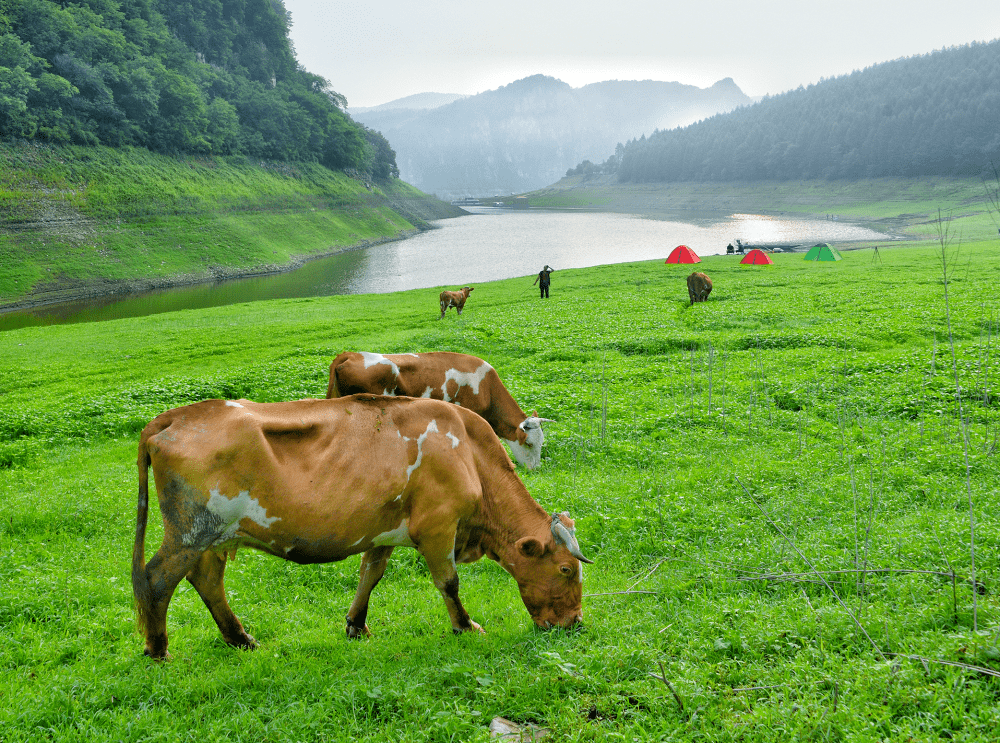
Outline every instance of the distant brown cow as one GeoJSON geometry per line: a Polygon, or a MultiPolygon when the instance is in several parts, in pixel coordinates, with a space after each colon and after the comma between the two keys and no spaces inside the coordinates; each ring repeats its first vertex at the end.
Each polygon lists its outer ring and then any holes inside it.
{"type": "Polygon", "coordinates": [[[474,288],[467,286],[457,291],[442,291],[440,294],[440,304],[441,314],[439,319],[443,319],[448,308],[455,307],[459,316],[461,315],[466,301],[469,295],[474,288]]]}
{"type": "Polygon", "coordinates": [[[147,656],[167,658],[166,613],[177,584],[186,576],[206,604],[228,644],[240,647],[256,646],[227,603],[223,580],[227,561],[239,548],[251,548],[301,564],[327,563],[363,552],[358,589],[346,617],[346,633],[351,638],[370,634],[366,622],[371,592],[384,573],[389,556],[397,545],[414,547],[421,553],[443,598],[455,632],[482,631],[461,605],[456,565],[490,557],[514,577],[530,617],[542,628],[571,626],[581,620],[582,556],[568,513],[548,514],[529,494],[488,422],[471,411],[437,400],[356,395],[335,399],[269,403],[211,400],[167,411],[144,427],[138,450],[139,488],[132,580],[140,627],[145,631],[147,656]],[[153,472],[163,527],[163,544],[148,563],[144,560],[150,466],[153,472]]]}
{"type": "Polygon", "coordinates": [[[687,277],[687,285],[691,304],[706,301],[712,290],[713,286],[711,279],[705,274],[700,272],[695,272],[687,277]]]}

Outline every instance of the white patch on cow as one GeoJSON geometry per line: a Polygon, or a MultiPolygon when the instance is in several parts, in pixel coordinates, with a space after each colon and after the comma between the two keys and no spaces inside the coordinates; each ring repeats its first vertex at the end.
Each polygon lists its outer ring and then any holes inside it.
{"type": "Polygon", "coordinates": [[[448,394],[447,389],[449,381],[454,380],[458,385],[459,390],[464,386],[470,386],[474,394],[479,394],[479,386],[488,372],[494,368],[488,363],[484,361],[482,365],[472,372],[461,372],[453,368],[445,371],[445,381],[441,388],[443,395],[443,399],[447,402],[452,402],[452,398],[448,394]]]}
{"type": "Polygon", "coordinates": [[[238,408],[243,408],[245,407],[241,404],[235,401],[229,400],[227,400],[225,404],[226,406],[238,408]]]}
{"type": "Polygon", "coordinates": [[[366,369],[378,364],[384,364],[391,367],[393,375],[398,377],[399,372],[399,368],[392,360],[382,354],[369,352],[361,352],[364,361],[364,365],[366,369]]]}
{"type": "Polygon", "coordinates": [[[286,555],[291,552],[294,548],[294,546],[289,546],[284,548],[286,555]]]}
{"type": "Polygon", "coordinates": [[[372,540],[373,546],[415,546],[409,535],[407,519],[403,519],[399,526],[394,529],[375,536],[372,540]]]}
{"type": "Polygon", "coordinates": [[[415,462],[411,465],[407,467],[407,484],[413,472],[418,468],[421,463],[423,454],[422,447],[427,438],[431,432],[438,432],[436,420],[432,419],[429,423],[425,431],[417,439],[417,456],[415,462]]]}
{"type": "Polygon", "coordinates": [[[460,440],[459,438],[450,432],[447,432],[445,435],[451,440],[453,449],[459,446],[460,440]]]}
{"type": "Polygon", "coordinates": [[[385,396],[396,396],[395,389],[395,388],[391,389],[393,390],[385,389],[382,394],[385,396]]]}
{"type": "MultiPolygon", "coordinates": [[[[205,507],[212,522],[209,528],[214,529],[217,535],[211,546],[218,546],[232,539],[238,530],[243,519],[249,519],[261,527],[268,528],[281,517],[268,517],[265,509],[261,507],[258,500],[249,496],[249,491],[241,491],[236,497],[231,499],[221,494],[218,489],[210,490],[210,497],[205,507]],[[218,531],[220,524],[222,529],[218,531]]],[[[197,518],[190,532],[182,537],[182,542],[187,545],[194,544],[206,527],[205,518],[197,518]]]]}
{"type": "Polygon", "coordinates": [[[431,398],[433,393],[433,389],[430,385],[425,390],[420,396],[422,398],[431,398]]]}

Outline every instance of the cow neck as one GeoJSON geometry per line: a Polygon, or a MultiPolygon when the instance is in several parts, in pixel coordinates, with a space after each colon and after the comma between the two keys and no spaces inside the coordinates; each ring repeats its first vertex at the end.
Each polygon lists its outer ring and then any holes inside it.
{"type": "Polygon", "coordinates": [[[531,536],[546,544],[549,533],[551,518],[533,498],[513,471],[505,471],[492,478],[493,487],[484,490],[481,514],[483,522],[479,525],[482,530],[481,546],[488,553],[492,553],[505,567],[514,564],[520,556],[514,544],[523,537],[531,536]]]}

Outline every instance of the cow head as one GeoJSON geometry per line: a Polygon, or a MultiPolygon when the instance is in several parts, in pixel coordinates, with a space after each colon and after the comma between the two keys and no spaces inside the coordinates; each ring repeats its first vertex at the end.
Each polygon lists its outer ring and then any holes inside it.
{"type": "Polygon", "coordinates": [[[551,531],[544,543],[534,537],[524,537],[515,542],[517,551],[515,568],[512,572],[517,582],[522,599],[534,622],[543,629],[554,627],[571,627],[582,620],[582,563],[592,563],[581,552],[575,536],[574,523],[567,512],[552,514],[551,531]]]}
{"type": "Polygon", "coordinates": [[[509,442],[514,458],[522,465],[531,470],[536,469],[540,464],[541,450],[544,439],[544,433],[542,427],[542,422],[555,422],[551,419],[537,417],[537,411],[533,411],[533,415],[522,421],[518,426],[516,434],[516,440],[509,442]]]}

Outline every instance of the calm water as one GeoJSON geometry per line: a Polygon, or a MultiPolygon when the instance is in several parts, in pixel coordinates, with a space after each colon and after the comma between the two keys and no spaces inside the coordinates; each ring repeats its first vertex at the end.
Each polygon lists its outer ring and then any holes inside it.
{"type": "Polygon", "coordinates": [[[0,331],[33,325],[83,322],[142,316],[156,313],[270,299],[364,293],[381,293],[446,285],[453,287],[534,274],[546,263],[558,270],[662,258],[678,244],[687,244],[700,255],[724,253],[727,244],[739,237],[745,243],[796,243],[810,245],[818,242],[885,241],[891,237],[850,223],[821,220],[797,220],[755,215],[733,215],[727,218],[672,222],[621,214],[499,210],[483,208],[468,217],[437,221],[438,228],[409,238],[310,262],[290,273],[163,290],[140,295],[73,302],[0,315],[0,331]]]}

